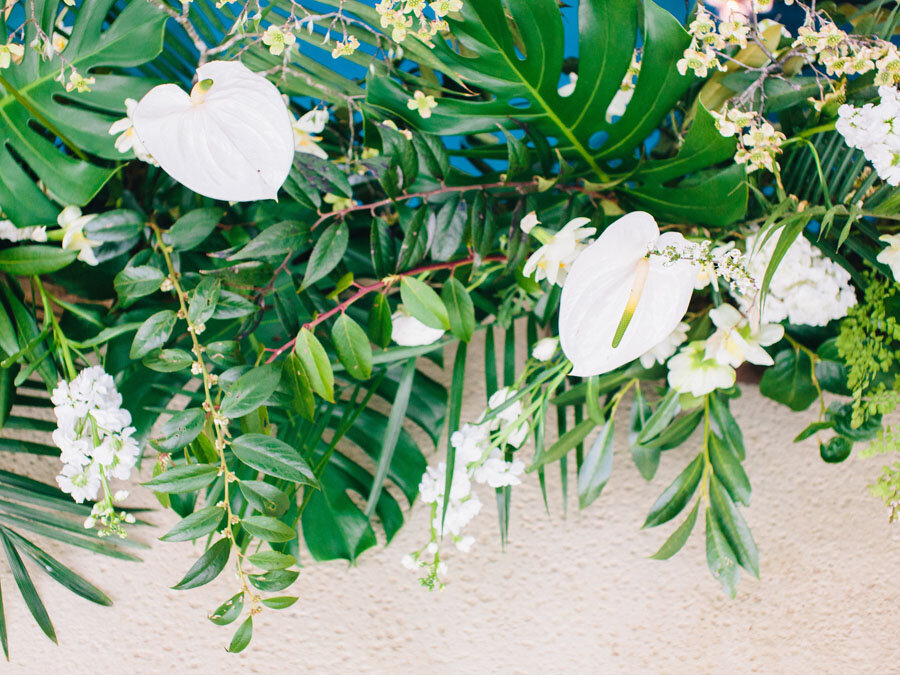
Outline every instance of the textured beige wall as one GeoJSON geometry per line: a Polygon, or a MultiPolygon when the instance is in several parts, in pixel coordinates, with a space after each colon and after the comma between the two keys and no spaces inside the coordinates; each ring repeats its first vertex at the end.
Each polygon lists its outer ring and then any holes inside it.
{"type": "MultiPolygon", "coordinates": [[[[0,670],[11,673],[196,672],[292,673],[297,671],[398,673],[715,672],[816,673],[895,672],[899,669],[897,576],[900,571],[900,542],[881,505],[867,494],[865,485],[878,471],[878,463],[854,459],[835,467],[820,462],[814,439],[794,446],[790,439],[808,422],[809,414],[792,414],[750,389],[732,406],[745,431],[754,504],[745,512],[760,547],[762,580],[742,577],[738,598],[730,601],[707,572],[701,526],[681,553],[667,563],[647,560],[672,528],[639,531],[648,508],[694,453],[696,445],[667,452],[653,484],[644,483],[634,468],[622,437],[618,440],[612,480],[600,500],[583,514],[570,502],[568,518],[562,519],[557,476],[550,476],[552,516],[544,512],[536,479],[514,489],[511,541],[505,554],[499,550],[495,511],[489,494],[482,495],[487,506],[471,528],[479,540],[470,554],[454,553],[449,560],[449,586],[443,593],[428,594],[398,562],[406,551],[420,546],[427,531],[427,513],[420,507],[389,548],[368,553],[356,569],[337,562],[307,567],[293,590],[302,598],[292,609],[258,616],[252,646],[241,656],[224,653],[232,629],[212,626],[205,614],[235,592],[235,580],[228,572],[204,588],[185,592],[169,590],[201,552],[199,546],[153,542],[154,532],[145,529],[137,535],[152,546],[142,564],[117,562],[51,544],[47,548],[105,590],[115,601],[113,608],[96,607],[38,574],[34,576],[59,634],[59,648],[45,640],[13,588],[4,560],[0,562],[12,660],[0,670]]],[[[474,378],[465,415],[475,417],[484,398],[474,378]]],[[[32,475],[51,480],[56,463],[30,459],[32,475]]],[[[174,514],[158,511],[149,518],[164,531],[176,521],[174,514]]],[[[154,500],[138,487],[132,500],[151,506],[154,500]]],[[[22,458],[0,457],[6,469],[22,458]]]]}

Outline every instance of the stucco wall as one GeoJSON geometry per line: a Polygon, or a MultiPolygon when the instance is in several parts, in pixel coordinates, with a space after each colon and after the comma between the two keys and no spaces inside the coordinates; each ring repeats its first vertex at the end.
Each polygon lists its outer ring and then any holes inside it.
{"type": "MultiPolygon", "coordinates": [[[[293,588],[302,599],[290,609],[257,616],[253,644],[237,657],[224,652],[232,631],[207,622],[205,613],[235,592],[235,580],[228,572],[204,588],[183,592],[169,590],[201,552],[193,544],[153,542],[178,518],[159,509],[148,518],[162,529],[137,535],[152,546],[142,564],[113,561],[50,543],[48,549],[102,588],[116,601],[112,608],[95,607],[35,572],[35,579],[57,629],[60,645],[55,648],[39,631],[13,587],[4,558],[0,563],[12,662],[1,669],[9,673],[198,672],[292,673],[297,671],[398,673],[697,672],[833,673],[895,671],[899,660],[897,575],[900,570],[900,531],[888,525],[886,511],[864,487],[879,472],[878,462],[855,459],[834,467],[820,462],[814,439],[794,446],[790,440],[807,422],[810,414],[792,414],[749,389],[732,406],[745,431],[754,504],[745,512],[760,548],[762,580],[742,576],[738,598],[730,601],[707,572],[701,526],[677,557],[665,563],[646,559],[672,529],[639,530],[647,510],[667,483],[685,466],[696,446],[666,452],[656,479],[647,485],[634,469],[622,437],[618,440],[612,480],[600,500],[582,514],[571,498],[568,517],[562,518],[558,476],[549,471],[551,515],[545,513],[536,479],[514,489],[511,541],[505,554],[500,550],[493,499],[483,494],[487,506],[471,528],[478,540],[470,554],[455,553],[449,560],[449,586],[442,594],[425,592],[398,562],[404,552],[420,546],[427,531],[427,512],[419,507],[390,547],[369,553],[355,569],[339,563],[310,565],[293,588]]],[[[34,476],[52,481],[56,462],[28,459],[34,476]]],[[[475,417],[484,399],[474,376],[465,415],[475,417]]],[[[153,506],[153,498],[137,487],[131,501],[153,506]]],[[[22,458],[0,457],[0,468],[11,467],[22,458]]]]}

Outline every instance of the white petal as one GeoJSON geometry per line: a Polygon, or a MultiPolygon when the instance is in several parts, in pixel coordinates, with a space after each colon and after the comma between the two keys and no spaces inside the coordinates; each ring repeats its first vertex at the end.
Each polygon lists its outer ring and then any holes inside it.
{"type": "Polygon", "coordinates": [[[254,73],[238,62],[216,61],[203,66],[197,70],[198,80],[212,79],[213,83],[202,103],[193,105],[188,94],[174,84],[161,85],[151,90],[137,105],[134,115],[135,130],[144,147],[168,174],[195,192],[216,199],[231,201],[246,201],[275,198],[291,167],[294,150],[291,117],[276,87],[263,77],[254,73]]]}
{"type": "Polygon", "coordinates": [[[683,237],[676,233],[668,233],[661,238],[653,217],[644,212],[635,212],[620,218],[579,255],[568,273],[561,300],[559,330],[562,349],[573,364],[572,375],[587,376],[607,372],[637,358],[666,338],[675,328],[686,313],[693,289],[694,270],[687,261],[666,265],[656,256],[652,258],[642,293],[634,314],[618,347],[612,348],[613,337],[624,311],[634,283],[638,263],[652,246],[683,245],[683,237]]]}
{"type": "Polygon", "coordinates": [[[323,131],[329,118],[329,114],[327,110],[317,108],[309,111],[300,117],[296,124],[298,128],[311,134],[317,134],[323,131]]]}

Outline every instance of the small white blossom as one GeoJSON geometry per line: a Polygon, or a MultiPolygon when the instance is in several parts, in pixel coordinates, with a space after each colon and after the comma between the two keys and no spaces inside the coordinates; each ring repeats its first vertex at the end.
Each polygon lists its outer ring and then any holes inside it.
{"type": "Polygon", "coordinates": [[[66,207],[59,215],[57,221],[63,232],[62,249],[78,251],[78,259],[92,266],[96,266],[98,262],[92,249],[99,244],[86,238],[83,231],[86,224],[96,216],[92,215],[83,215],[79,207],[72,205],[66,207]]]}
{"type": "Polygon", "coordinates": [[[534,346],[531,353],[531,356],[538,361],[545,362],[551,359],[557,351],[559,342],[559,337],[545,337],[538,341],[534,346]]]}
{"type": "Polygon", "coordinates": [[[127,98],[125,102],[126,108],[126,117],[114,122],[111,126],[108,133],[112,135],[118,135],[115,142],[116,149],[122,154],[133,151],[137,159],[156,166],[157,162],[152,157],[136,134],[133,125],[133,116],[138,103],[135,99],[127,98]]]}
{"type": "Polygon", "coordinates": [[[550,284],[563,285],[570,267],[586,245],[583,241],[595,233],[597,229],[583,226],[591,222],[589,218],[580,217],[572,220],[557,232],[553,233],[532,224],[529,232],[543,243],[527,260],[523,269],[523,275],[529,277],[533,275],[536,282],[546,278],[550,284]]]}
{"type": "Polygon", "coordinates": [[[35,226],[20,228],[16,227],[10,220],[0,220],[0,239],[15,242],[19,242],[29,240],[40,242],[47,242],[46,227],[42,226],[35,226]]]}

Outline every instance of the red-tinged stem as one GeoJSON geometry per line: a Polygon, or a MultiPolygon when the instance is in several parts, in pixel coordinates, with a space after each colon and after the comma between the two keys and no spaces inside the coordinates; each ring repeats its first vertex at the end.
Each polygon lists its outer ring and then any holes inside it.
{"type": "Polygon", "coordinates": [[[323,214],[312,224],[311,230],[330,218],[337,217],[343,218],[349,213],[368,210],[374,213],[375,209],[397,202],[418,198],[425,200],[435,195],[499,188],[505,188],[514,189],[520,192],[527,188],[537,188],[537,182],[533,180],[521,182],[499,182],[461,186],[443,186],[434,190],[398,195],[395,199],[387,198],[372,203],[355,205],[323,214]]]}
{"type": "MultiPolygon", "coordinates": [[[[389,287],[402,277],[411,276],[431,271],[450,269],[473,263],[475,259],[474,254],[464,259],[421,266],[410,270],[386,277],[379,281],[369,285],[359,287],[358,291],[333,308],[317,316],[311,321],[304,324],[303,328],[310,330],[336,314],[345,312],[353,303],[372,292],[378,291],[389,287]]],[[[280,355],[294,346],[296,338],[294,338],[277,348],[268,350],[273,352],[265,363],[271,363],[280,355]]],[[[507,256],[499,255],[492,255],[483,257],[481,262],[502,262],[507,260],[507,256]]]]}

